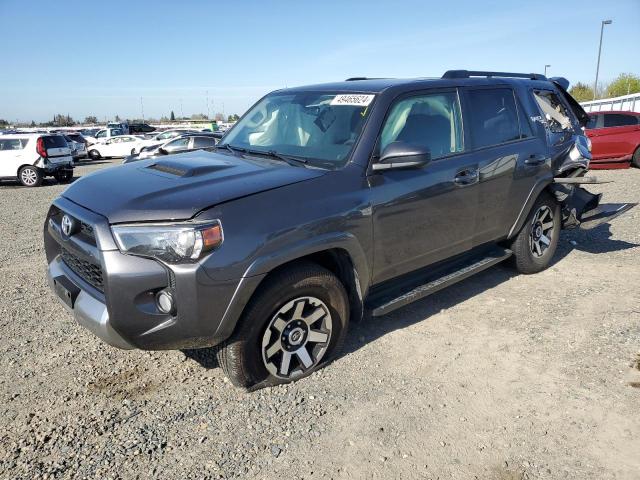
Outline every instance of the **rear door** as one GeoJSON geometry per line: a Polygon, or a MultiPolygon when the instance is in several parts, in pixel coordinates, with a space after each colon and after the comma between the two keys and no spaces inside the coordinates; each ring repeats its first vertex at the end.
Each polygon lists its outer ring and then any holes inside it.
{"type": "Polygon", "coordinates": [[[622,113],[601,113],[603,119],[602,128],[598,128],[593,132],[597,138],[594,142],[594,146],[600,158],[613,158],[630,157],[640,141],[640,127],[637,116],[622,113]]]}
{"type": "Polygon", "coordinates": [[[29,139],[9,138],[5,136],[0,136],[0,177],[15,177],[20,166],[25,163],[33,163],[33,159],[25,160],[23,159],[24,149],[29,139]]]}
{"type": "Polygon", "coordinates": [[[468,87],[462,90],[464,99],[463,108],[465,129],[468,134],[467,139],[479,167],[478,204],[475,233],[473,242],[474,246],[505,237],[515,222],[533,189],[541,178],[549,175],[550,160],[545,139],[534,135],[532,127],[513,89],[509,86],[468,87]]]}

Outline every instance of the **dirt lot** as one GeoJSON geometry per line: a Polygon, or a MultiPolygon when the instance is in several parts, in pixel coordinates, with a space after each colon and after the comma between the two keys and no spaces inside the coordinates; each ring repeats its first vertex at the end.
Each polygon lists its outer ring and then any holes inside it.
{"type": "MultiPolygon", "coordinates": [[[[351,328],[344,354],[328,368],[294,384],[246,394],[227,383],[209,351],[165,352],[119,351],[105,345],[78,326],[47,290],[41,230],[49,202],[64,189],[52,183],[35,190],[5,183],[0,186],[0,371],[0,478],[336,478],[625,479],[640,479],[640,208],[590,232],[564,232],[553,268],[534,276],[515,275],[508,267],[497,267],[395,313],[351,328]]],[[[609,201],[640,201],[640,169],[598,173],[616,183],[598,186],[609,201]]],[[[79,175],[110,165],[105,161],[77,168],[79,175]]]]}

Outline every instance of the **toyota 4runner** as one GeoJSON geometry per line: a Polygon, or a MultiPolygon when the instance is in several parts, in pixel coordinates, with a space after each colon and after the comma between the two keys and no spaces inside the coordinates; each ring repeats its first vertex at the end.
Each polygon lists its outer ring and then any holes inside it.
{"type": "Polygon", "coordinates": [[[109,344],[124,349],[188,349],[217,345],[218,362],[235,385],[250,388],[294,380],[310,374],[337,356],[350,322],[366,315],[381,316],[509,258],[520,273],[535,273],[550,265],[563,227],[591,228],[631,208],[632,204],[600,205],[600,198],[580,186],[598,181],[587,175],[591,145],[582,130],[589,117],[567,92],[568,81],[540,75],[457,70],[436,79],[350,79],[344,82],[279,90],[260,99],[223,138],[213,151],[197,151],[109,168],[76,181],[52,204],[43,227],[50,286],[82,325],[109,344]]]}

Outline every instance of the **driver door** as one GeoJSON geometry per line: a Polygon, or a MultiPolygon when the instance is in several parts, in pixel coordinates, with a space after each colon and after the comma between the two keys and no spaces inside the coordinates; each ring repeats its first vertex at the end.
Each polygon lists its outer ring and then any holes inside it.
{"type": "Polygon", "coordinates": [[[374,172],[369,176],[373,204],[374,256],[373,283],[378,283],[423,267],[471,249],[476,223],[479,172],[477,162],[472,153],[465,152],[459,97],[455,89],[413,93],[396,101],[391,107],[376,147],[379,153],[392,142],[398,141],[427,147],[431,153],[432,161],[422,168],[382,170],[374,172]]]}

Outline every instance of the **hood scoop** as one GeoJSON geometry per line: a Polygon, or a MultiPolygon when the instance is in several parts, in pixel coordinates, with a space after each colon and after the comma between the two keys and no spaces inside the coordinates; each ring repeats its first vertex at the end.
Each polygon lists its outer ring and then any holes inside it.
{"type": "Polygon", "coordinates": [[[192,163],[184,163],[177,161],[164,161],[160,162],[154,163],[144,168],[178,177],[194,177],[211,173],[226,169],[232,166],[228,164],[220,163],[195,165],[192,163]]]}

